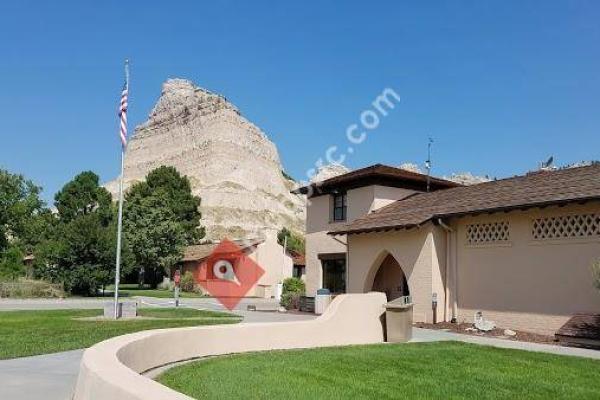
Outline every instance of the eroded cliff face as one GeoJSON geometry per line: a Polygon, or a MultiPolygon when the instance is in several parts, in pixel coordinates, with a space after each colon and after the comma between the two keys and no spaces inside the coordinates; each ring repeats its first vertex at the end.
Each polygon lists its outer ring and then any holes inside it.
{"type": "MultiPolygon", "coordinates": [[[[124,173],[126,188],[136,181],[143,180],[147,173],[162,165],[173,166],[190,180],[194,194],[201,197],[202,224],[206,227],[208,239],[262,237],[266,230],[277,230],[284,226],[299,231],[304,231],[305,211],[304,199],[289,192],[295,183],[284,178],[277,148],[260,129],[243,117],[235,106],[230,103],[223,97],[196,86],[190,80],[172,79],[164,83],[161,95],[146,122],[136,128],[127,148],[124,173]]],[[[113,194],[117,192],[117,180],[105,185],[113,194]]]]}

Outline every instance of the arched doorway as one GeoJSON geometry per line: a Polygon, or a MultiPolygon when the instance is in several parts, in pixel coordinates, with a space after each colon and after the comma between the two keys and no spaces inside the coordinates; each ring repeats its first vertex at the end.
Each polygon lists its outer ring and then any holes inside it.
{"type": "Polygon", "coordinates": [[[402,296],[406,296],[410,295],[407,279],[401,267],[394,257],[389,253],[382,262],[375,276],[372,289],[373,291],[382,292],[386,294],[388,301],[396,299],[402,296]]]}

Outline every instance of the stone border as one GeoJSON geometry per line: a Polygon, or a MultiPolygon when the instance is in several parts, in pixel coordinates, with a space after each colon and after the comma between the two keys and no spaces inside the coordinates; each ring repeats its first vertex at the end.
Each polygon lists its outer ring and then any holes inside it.
{"type": "Polygon", "coordinates": [[[266,323],[247,323],[145,331],[113,338],[95,345],[84,352],[73,400],[189,400],[191,399],[140,374],[158,367],[186,360],[209,356],[256,351],[379,343],[383,342],[384,336],[382,321],[386,296],[382,293],[350,294],[337,296],[323,315],[313,320],[305,321],[266,323]]]}

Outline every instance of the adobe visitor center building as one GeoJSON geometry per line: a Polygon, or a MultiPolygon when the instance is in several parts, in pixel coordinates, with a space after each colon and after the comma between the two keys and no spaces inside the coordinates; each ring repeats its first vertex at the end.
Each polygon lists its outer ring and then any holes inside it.
{"type": "Polygon", "coordinates": [[[553,335],[574,313],[600,313],[600,291],[593,286],[591,264],[600,257],[600,165],[536,172],[521,176],[467,186],[432,177],[427,193],[427,176],[379,164],[342,175],[297,190],[308,194],[306,250],[306,271],[307,295],[313,296],[319,288],[329,288],[333,293],[381,291],[387,294],[388,300],[410,295],[414,304],[414,321],[422,322],[445,321],[472,322],[475,311],[482,311],[486,319],[493,320],[500,327],[553,335]]]}

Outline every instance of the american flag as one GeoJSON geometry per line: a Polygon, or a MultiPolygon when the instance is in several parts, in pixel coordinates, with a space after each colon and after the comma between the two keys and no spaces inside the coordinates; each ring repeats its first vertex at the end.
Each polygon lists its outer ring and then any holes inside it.
{"type": "Polygon", "coordinates": [[[127,144],[127,118],[128,96],[128,86],[126,81],[123,87],[121,98],[119,111],[120,123],[120,138],[122,143],[122,147],[125,148],[127,144]]]}

